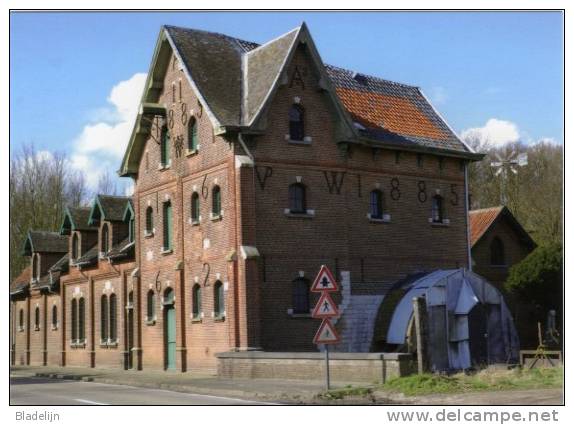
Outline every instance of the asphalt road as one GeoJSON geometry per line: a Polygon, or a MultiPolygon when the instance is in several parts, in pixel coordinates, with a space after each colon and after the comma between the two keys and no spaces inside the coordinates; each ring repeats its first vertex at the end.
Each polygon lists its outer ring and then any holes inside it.
{"type": "Polygon", "coordinates": [[[270,404],[262,402],[215,396],[175,392],[166,390],[141,388],[129,386],[104,384],[99,383],[31,377],[10,377],[10,405],[17,405],[247,405],[270,404]]]}

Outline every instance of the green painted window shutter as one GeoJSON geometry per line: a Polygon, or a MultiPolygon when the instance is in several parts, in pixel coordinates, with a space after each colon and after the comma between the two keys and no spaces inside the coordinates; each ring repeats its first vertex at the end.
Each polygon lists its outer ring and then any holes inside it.
{"type": "Polygon", "coordinates": [[[197,121],[192,117],[189,124],[188,129],[188,150],[193,151],[197,150],[198,146],[198,128],[197,121]]]}
{"type": "Polygon", "coordinates": [[[164,126],[163,128],[162,126],[161,141],[161,164],[164,166],[169,164],[170,150],[170,139],[168,130],[166,126],[164,126]]]}
{"type": "Polygon", "coordinates": [[[217,281],[214,286],[214,312],[216,317],[222,317],[224,313],[225,309],[224,300],[224,291],[223,284],[219,281],[217,281]]]}
{"type": "Polygon", "coordinates": [[[101,341],[107,341],[108,337],[108,324],[107,320],[108,316],[108,301],[106,295],[102,295],[101,299],[101,303],[100,314],[101,314],[100,327],[101,341]]]}
{"type": "Polygon", "coordinates": [[[173,234],[172,211],[172,207],[170,202],[166,202],[163,206],[164,210],[164,218],[163,222],[164,238],[163,244],[164,246],[164,250],[168,250],[173,248],[172,244],[173,234]]]}
{"type": "Polygon", "coordinates": [[[193,297],[192,310],[193,318],[196,319],[200,318],[201,312],[201,290],[200,285],[196,284],[193,289],[193,297]]]}
{"type": "Polygon", "coordinates": [[[219,186],[215,186],[212,191],[212,213],[215,217],[216,216],[221,214],[221,193],[220,188],[219,186]]]}

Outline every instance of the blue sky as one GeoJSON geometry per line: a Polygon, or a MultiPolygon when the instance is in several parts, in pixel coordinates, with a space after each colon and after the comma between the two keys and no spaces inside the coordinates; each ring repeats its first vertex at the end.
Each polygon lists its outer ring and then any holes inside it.
{"type": "Polygon", "coordinates": [[[558,12],[396,12],[268,13],[264,12],[190,13],[149,13],[12,13],[11,18],[10,143],[13,150],[23,143],[34,142],[38,150],[65,151],[77,159],[75,165],[95,175],[105,168],[115,171],[119,166],[124,141],[106,141],[130,131],[135,107],[140,97],[143,74],[147,72],[160,24],[171,24],[220,32],[256,42],[265,42],[297,26],[303,21],[307,23],[324,62],[421,87],[439,111],[459,135],[473,131],[487,136],[498,143],[520,139],[531,143],[544,138],[563,144],[563,72],[562,15],[558,12]]]}

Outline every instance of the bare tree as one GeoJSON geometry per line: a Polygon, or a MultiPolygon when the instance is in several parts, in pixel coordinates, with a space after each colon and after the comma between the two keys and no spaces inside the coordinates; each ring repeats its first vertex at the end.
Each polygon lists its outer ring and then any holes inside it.
{"type": "Polygon", "coordinates": [[[26,266],[26,259],[21,256],[22,245],[28,229],[55,231],[59,229],[65,205],[77,206],[85,202],[87,193],[83,172],[73,171],[64,155],[60,153],[38,152],[32,144],[23,146],[10,160],[10,192],[9,196],[10,216],[9,232],[10,244],[10,281],[26,266]]]}

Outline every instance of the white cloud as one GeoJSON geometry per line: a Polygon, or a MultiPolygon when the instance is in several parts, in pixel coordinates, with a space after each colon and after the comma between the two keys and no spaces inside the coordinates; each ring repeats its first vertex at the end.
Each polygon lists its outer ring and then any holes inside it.
{"type": "Polygon", "coordinates": [[[108,170],[113,176],[118,170],[132,130],[137,113],[146,78],[146,73],[136,73],[130,78],[115,85],[112,89],[107,99],[109,106],[104,108],[100,108],[92,115],[100,121],[86,125],[74,141],[70,159],[73,166],[85,172],[87,183],[91,188],[95,188],[101,175],[108,170]]]}
{"type": "Polygon", "coordinates": [[[501,120],[494,118],[490,118],[483,127],[470,128],[462,131],[460,135],[463,140],[478,143],[479,146],[484,146],[499,147],[509,143],[517,142],[520,138],[520,133],[517,125],[511,121],[501,120]]]}

